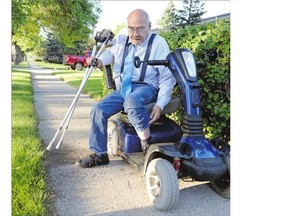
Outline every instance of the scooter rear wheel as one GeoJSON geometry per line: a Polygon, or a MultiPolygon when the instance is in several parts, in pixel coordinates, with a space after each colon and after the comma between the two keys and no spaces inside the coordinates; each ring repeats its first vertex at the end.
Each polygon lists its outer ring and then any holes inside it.
{"type": "Polygon", "coordinates": [[[178,178],[176,172],[174,168],[170,162],[162,158],[158,158],[151,161],[148,166],[146,173],[146,187],[149,199],[158,210],[165,211],[170,209],[174,207],[178,203],[179,195],[179,189],[178,178]]]}
{"type": "Polygon", "coordinates": [[[225,158],[225,163],[227,167],[227,172],[219,178],[214,180],[210,181],[210,185],[213,190],[218,194],[223,197],[229,199],[230,197],[230,155],[227,155],[225,158]]]}
{"type": "Polygon", "coordinates": [[[107,135],[108,135],[107,139],[108,145],[107,144],[108,151],[111,155],[116,156],[118,156],[118,147],[119,143],[118,136],[117,124],[113,121],[108,120],[108,126],[107,135]]]}

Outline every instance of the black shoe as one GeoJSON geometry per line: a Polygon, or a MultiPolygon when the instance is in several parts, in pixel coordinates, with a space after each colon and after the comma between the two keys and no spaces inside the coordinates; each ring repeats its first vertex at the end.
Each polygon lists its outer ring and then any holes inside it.
{"type": "Polygon", "coordinates": [[[141,140],[141,144],[142,150],[144,154],[145,156],[147,152],[147,150],[152,143],[153,145],[153,140],[151,136],[146,140],[141,140]]]}
{"type": "Polygon", "coordinates": [[[84,168],[88,168],[96,166],[104,165],[109,164],[109,159],[108,154],[103,154],[100,156],[99,156],[95,153],[92,154],[85,158],[81,159],[75,163],[77,164],[76,165],[80,166],[84,168]]]}

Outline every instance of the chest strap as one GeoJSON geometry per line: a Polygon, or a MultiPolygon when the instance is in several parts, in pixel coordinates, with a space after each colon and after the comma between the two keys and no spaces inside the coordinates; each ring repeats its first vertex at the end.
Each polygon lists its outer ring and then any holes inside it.
{"type": "MultiPolygon", "coordinates": [[[[145,61],[149,60],[150,53],[152,48],[152,44],[154,39],[156,35],[157,34],[153,33],[152,34],[149,40],[146,51],[144,58],[145,61]]],[[[147,63],[145,62],[143,62],[142,65],[141,76],[140,74],[139,82],[143,82],[146,74],[147,67],[147,63]]]]}
{"type": "Polygon", "coordinates": [[[127,37],[124,49],[122,61],[120,72],[121,74],[123,72],[125,59],[127,57],[130,43],[128,43],[129,39],[128,35],[127,37]]]}
{"type": "MultiPolygon", "coordinates": [[[[152,44],[154,39],[156,35],[157,34],[153,33],[152,34],[149,39],[144,58],[145,61],[149,60],[150,53],[152,48],[152,44]]],[[[129,39],[129,37],[127,37],[127,38],[123,54],[121,69],[120,73],[122,73],[123,72],[125,59],[128,54],[129,47],[130,43],[128,43],[129,39]]],[[[143,62],[142,65],[141,73],[140,75],[139,82],[143,82],[146,74],[147,66],[146,62],[143,62]]]]}

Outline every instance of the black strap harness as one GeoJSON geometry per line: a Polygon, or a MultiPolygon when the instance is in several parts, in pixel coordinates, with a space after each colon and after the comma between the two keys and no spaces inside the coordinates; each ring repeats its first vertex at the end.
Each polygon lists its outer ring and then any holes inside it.
{"type": "MultiPolygon", "coordinates": [[[[150,53],[152,48],[152,44],[154,39],[156,35],[157,34],[153,33],[152,34],[149,39],[144,58],[145,61],[149,60],[150,53]]],[[[128,43],[129,39],[128,35],[126,41],[124,50],[123,55],[121,67],[121,69],[120,73],[122,73],[123,72],[125,59],[127,57],[128,53],[129,47],[131,43],[128,43]]],[[[139,81],[141,83],[143,83],[144,79],[146,74],[147,66],[146,62],[143,62],[140,76],[139,81]]]]}

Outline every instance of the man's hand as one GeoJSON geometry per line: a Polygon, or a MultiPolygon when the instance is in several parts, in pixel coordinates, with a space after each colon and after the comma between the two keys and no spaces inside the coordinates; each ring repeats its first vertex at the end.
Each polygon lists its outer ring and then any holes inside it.
{"type": "Polygon", "coordinates": [[[154,123],[154,122],[160,118],[162,110],[158,105],[155,105],[152,110],[151,114],[150,115],[150,119],[151,119],[148,124],[150,125],[154,123]]]}
{"type": "MultiPolygon", "coordinates": [[[[95,57],[87,57],[86,60],[87,64],[90,65],[91,65],[91,63],[94,58],[95,57]]],[[[102,61],[98,59],[97,62],[96,68],[101,68],[103,65],[102,61]]]]}

